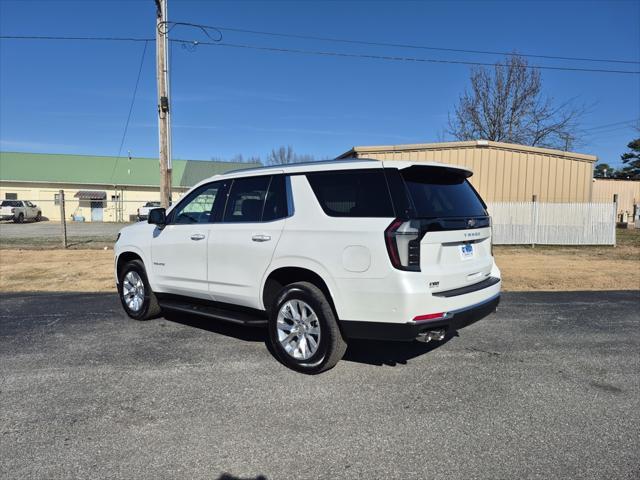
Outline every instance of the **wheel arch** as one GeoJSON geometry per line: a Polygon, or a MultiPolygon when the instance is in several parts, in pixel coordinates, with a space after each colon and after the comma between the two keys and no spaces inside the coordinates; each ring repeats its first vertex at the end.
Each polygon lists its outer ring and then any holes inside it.
{"type": "Polygon", "coordinates": [[[149,268],[149,264],[145,261],[145,255],[138,249],[135,247],[131,246],[129,247],[123,247],[118,253],[115,259],[115,265],[116,283],[118,282],[120,275],[121,270],[124,265],[128,262],[132,260],[140,260],[143,264],[147,273],[147,277],[151,283],[149,268]]]}
{"type": "Polygon", "coordinates": [[[134,252],[130,251],[126,251],[121,253],[118,257],[116,265],[116,272],[119,279],[121,271],[125,264],[133,260],[140,260],[144,263],[142,257],[138,254],[134,252]]]}
{"type": "Polygon", "coordinates": [[[333,309],[335,314],[339,319],[338,310],[338,300],[335,295],[335,289],[331,283],[326,280],[327,276],[318,273],[318,269],[309,266],[293,265],[287,265],[272,269],[265,277],[261,291],[261,299],[265,310],[268,311],[278,293],[286,285],[297,282],[304,281],[314,284],[325,294],[333,309]]]}

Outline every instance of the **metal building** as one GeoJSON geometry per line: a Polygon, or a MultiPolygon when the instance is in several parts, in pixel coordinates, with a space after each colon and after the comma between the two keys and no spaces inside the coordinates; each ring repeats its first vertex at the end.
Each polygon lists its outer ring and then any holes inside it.
{"type": "Polygon", "coordinates": [[[598,203],[611,202],[614,195],[618,195],[618,214],[622,214],[633,215],[635,210],[635,206],[640,204],[640,180],[599,179],[594,179],[593,184],[592,201],[598,203]]]}
{"type": "Polygon", "coordinates": [[[356,146],[337,158],[368,158],[388,160],[431,161],[465,166],[472,169],[474,173],[470,180],[486,202],[510,202],[531,201],[534,194],[539,202],[560,203],[582,203],[591,201],[593,184],[593,165],[598,160],[596,156],[558,150],[489,141],[480,140],[474,141],[378,146],[356,146]]]}
{"type": "MultiPolygon", "coordinates": [[[[84,221],[129,221],[135,219],[137,210],[147,202],[160,200],[159,188],[160,176],[157,158],[122,158],[102,156],[8,152],[0,152],[0,200],[9,199],[30,200],[41,208],[43,217],[53,220],[60,220],[60,207],[59,190],[64,190],[66,215],[84,221]]],[[[239,168],[256,167],[256,163],[247,163],[189,160],[173,160],[173,201],[179,199],[189,188],[205,178],[239,168]]]]}

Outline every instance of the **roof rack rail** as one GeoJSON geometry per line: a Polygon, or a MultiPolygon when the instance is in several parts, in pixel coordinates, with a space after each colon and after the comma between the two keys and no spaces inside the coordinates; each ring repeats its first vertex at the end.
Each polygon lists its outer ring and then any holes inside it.
{"type": "Polygon", "coordinates": [[[291,167],[315,165],[351,163],[360,162],[378,162],[374,159],[355,159],[333,159],[295,163],[285,164],[279,164],[256,167],[243,168],[231,170],[224,172],[225,176],[227,174],[242,172],[248,172],[257,171],[265,169],[276,168],[291,167]]]}

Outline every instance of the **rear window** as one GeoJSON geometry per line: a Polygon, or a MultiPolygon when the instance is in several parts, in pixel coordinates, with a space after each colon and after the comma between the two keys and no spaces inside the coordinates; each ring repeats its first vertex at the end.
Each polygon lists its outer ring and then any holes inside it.
{"type": "Polygon", "coordinates": [[[333,217],[395,217],[383,169],[366,170],[352,170],[308,173],[307,177],[318,201],[326,214],[333,217]]]}
{"type": "Polygon", "coordinates": [[[413,217],[422,218],[486,216],[485,207],[481,199],[466,179],[464,172],[456,169],[425,166],[413,166],[399,171],[404,182],[409,198],[409,208],[413,217]]]}
{"type": "Polygon", "coordinates": [[[3,200],[0,206],[5,207],[17,207],[21,206],[20,203],[21,202],[9,200],[3,200]]]}

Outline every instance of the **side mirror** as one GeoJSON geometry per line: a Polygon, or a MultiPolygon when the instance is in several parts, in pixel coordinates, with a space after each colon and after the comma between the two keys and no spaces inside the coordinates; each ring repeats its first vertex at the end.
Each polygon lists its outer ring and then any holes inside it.
{"type": "Polygon", "coordinates": [[[166,225],[166,208],[154,208],[149,211],[148,219],[148,223],[157,225],[162,227],[166,225]]]}

